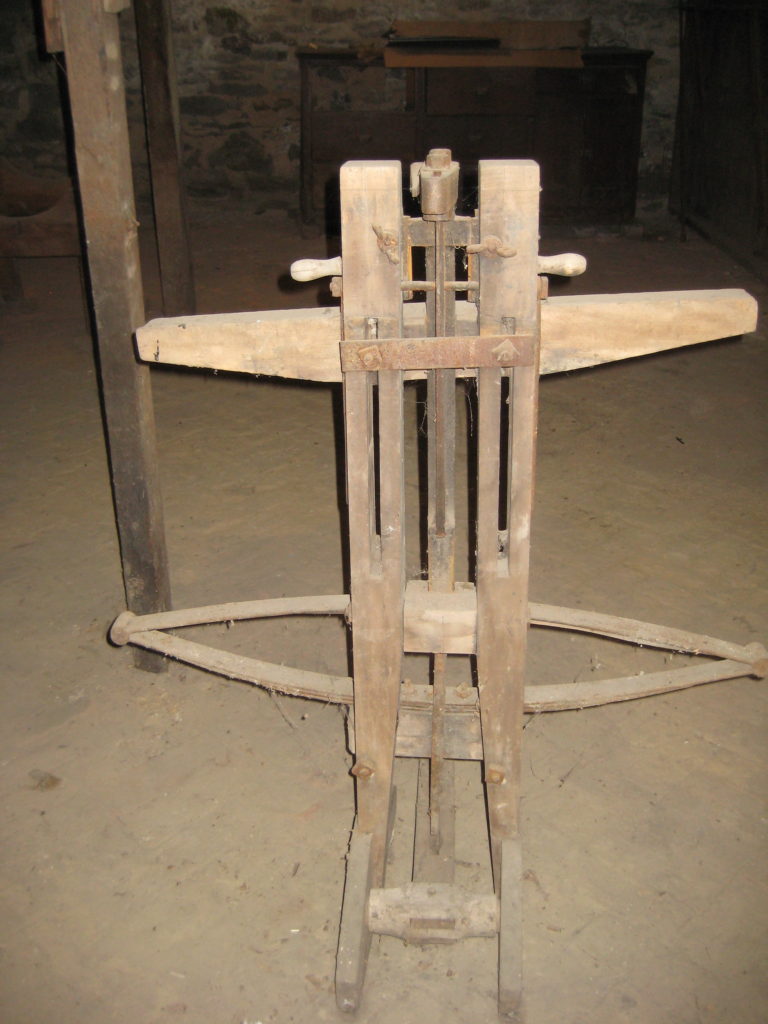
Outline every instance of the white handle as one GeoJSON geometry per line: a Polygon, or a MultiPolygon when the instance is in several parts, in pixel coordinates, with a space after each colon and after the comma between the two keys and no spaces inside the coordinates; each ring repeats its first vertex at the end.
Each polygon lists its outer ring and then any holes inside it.
{"type": "Polygon", "coordinates": [[[538,258],[538,274],[550,274],[568,277],[573,277],[584,273],[587,268],[587,262],[584,256],[573,252],[538,258]]]}
{"type": "Polygon", "coordinates": [[[301,259],[291,264],[290,271],[291,276],[295,281],[306,282],[319,279],[328,276],[337,276],[342,274],[342,261],[341,256],[329,259],[301,259]]]}

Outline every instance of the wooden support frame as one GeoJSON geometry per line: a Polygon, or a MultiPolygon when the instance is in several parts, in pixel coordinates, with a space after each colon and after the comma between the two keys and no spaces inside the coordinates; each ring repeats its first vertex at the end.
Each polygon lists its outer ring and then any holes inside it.
{"type": "Polygon", "coordinates": [[[357,811],[349,848],[336,968],[337,1004],[348,1013],[359,1008],[372,934],[390,934],[411,941],[449,941],[476,935],[498,935],[498,1006],[501,1017],[523,1021],[522,860],[519,814],[522,715],[637,698],[745,675],[768,676],[768,653],[761,644],[741,645],[614,616],[529,603],[528,586],[539,374],[698,341],[718,330],[709,314],[727,313],[719,322],[749,330],[755,319],[754,301],[744,293],[672,293],[656,297],[584,297],[571,306],[576,330],[563,327],[542,300],[539,274],[578,267],[577,257],[538,257],[538,167],[531,161],[481,161],[478,217],[470,225],[442,208],[440,170],[453,171],[447,150],[429,160],[430,214],[420,223],[402,216],[399,165],[393,161],[353,162],[342,168],[342,307],[340,316],[327,310],[241,315],[217,322],[221,333],[207,348],[194,340],[196,317],[147,326],[138,339],[143,357],[162,361],[188,344],[187,357],[247,370],[343,381],[351,594],[230,604],[141,616],[126,612],[113,624],[112,640],[145,647],[228,676],[276,690],[350,705],[357,811]],[[294,614],[342,614],[353,627],[353,677],[332,677],[213,650],[164,631],[204,622],[294,614]],[[535,626],[575,630],[699,657],[681,669],[589,683],[526,686],[527,630],[535,626]],[[483,760],[488,812],[492,885],[485,893],[467,893],[453,885],[453,759],[483,760]],[[427,579],[405,582],[403,393],[406,380],[426,376],[427,462],[427,579]],[[477,380],[477,484],[475,581],[456,581],[453,494],[456,380],[461,376],[477,380]],[[393,766],[396,755],[420,758],[413,882],[393,890],[385,885],[386,854],[394,818],[393,766]],[[477,686],[446,686],[444,661],[452,653],[475,658],[477,686]],[[432,655],[430,685],[402,682],[402,657],[407,650],[432,655]],[[410,272],[409,245],[426,247],[426,302],[403,305],[404,296],[419,289],[410,272]],[[472,261],[465,287],[475,301],[457,302],[453,249],[463,245],[472,261]],[[333,356],[291,352],[290,342],[306,330],[336,350],[333,356]],[[598,338],[600,324],[625,327],[618,346],[598,338]],[[652,337],[644,349],[639,327],[625,329],[644,314],[652,337]]]}

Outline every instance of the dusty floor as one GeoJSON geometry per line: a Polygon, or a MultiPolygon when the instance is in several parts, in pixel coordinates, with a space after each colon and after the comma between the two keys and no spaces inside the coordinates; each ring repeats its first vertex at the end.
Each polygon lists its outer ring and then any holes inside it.
{"type": "MultiPolygon", "coordinates": [[[[108,646],[105,630],[123,602],[92,354],[75,260],[24,264],[27,303],[4,311],[0,368],[3,468],[0,568],[3,808],[0,1019],[6,1024],[132,1024],[338,1021],[332,992],[335,946],[353,798],[343,718],[335,709],[279,698],[177,665],[159,677],[134,670],[130,652],[108,646]]],[[[640,702],[529,719],[524,735],[525,972],[529,1024],[759,1024],[768,1020],[765,682],[744,679],[640,702]]],[[[542,381],[532,598],[616,612],[747,642],[768,639],[766,319],[759,335],[542,381]]],[[[180,606],[229,599],[340,591],[343,587],[332,389],[158,369],[154,381],[175,602],[180,606]]],[[[417,949],[386,938],[373,944],[361,1023],[483,1024],[495,1020],[495,943],[478,939],[454,947],[417,949]]],[[[293,286],[280,276],[295,257],[326,254],[323,238],[302,238],[288,219],[198,210],[194,237],[201,312],[315,304],[317,288],[293,286]]],[[[606,238],[547,240],[543,252],[577,247],[590,258],[591,272],[568,287],[586,292],[743,285],[768,303],[759,283],[706,243],[606,238]]],[[[216,642],[311,668],[346,671],[344,637],[336,621],[209,629],[216,642]]],[[[568,680],[650,667],[654,656],[605,642],[535,635],[530,664],[534,681],[568,680]]],[[[489,877],[478,766],[462,765],[458,775],[460,876],[482,887],[489,877]]],[[[393,878],[406,876],[415,764],[398,768],[399,817],[393,878]]],[[[147,272],[148,305],[157,307],[152,267],[147,272]]]]}

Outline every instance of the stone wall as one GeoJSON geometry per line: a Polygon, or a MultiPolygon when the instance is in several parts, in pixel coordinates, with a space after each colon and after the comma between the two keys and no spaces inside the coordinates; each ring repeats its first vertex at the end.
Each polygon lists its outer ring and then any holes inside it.
{"type": "MultiPolygon", "coordinates": [[[[173,21],[186,174],[190,193],[200,197],[244,199],[256,210],[268,207],[295,209],[298,203],[299,137],[299,72],[294,50],[299,46],[377,48],[394,19],[592,19],[591,45],[652,49],[655,54],[649,63],[639,187],[643,209],[662,208],[668,189],[678,77],[676,3],[672,0],[603,0],[598,4],[584,0],[419,0],[408,3],[374,0],[358,6],[346,0],[236,0],[215,4],[208,0],[173,0],[173,21]]],[[[5,72],[0,108],[10,127],[4,147],[12,161],[46,168],[64,165],[54,63],[39,61],[31,27],[30,0],[6,0],[0,24],[3,33],[0,71],[5,72]]],[[[129,12],[122,16],[130,118],[140,202],[146,195],[147,182],[134,32],[129,12]]],[[[335,84],[334,102],[345,103],[344,82],[335,84]]]]}
{"type": "Polygon", "coordinates": [[[41,37],[36,34],[35,14],[30,0],[4,0],[0,5],[0,157],[21,170],[33,170],[42,177],[59,177],[67,172],[67,163],[56,60],[45,53],[41,37]]]}

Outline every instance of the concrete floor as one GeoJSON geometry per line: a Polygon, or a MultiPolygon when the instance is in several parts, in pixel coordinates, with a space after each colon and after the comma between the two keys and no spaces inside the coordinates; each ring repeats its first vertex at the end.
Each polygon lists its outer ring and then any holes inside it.
{"type": "MultiPolygon", "coordinates": [[[[333,1001],[334,958],[353,796],[342,714],[333,708],[276,697],[175,664],[160,677],[134,670],[130,652],[109,646],[105,634],[123,599],[91,347],[75,260],[24,263],[25,305],[4,310],[0,370],[3,470],[0,563],[3,841],[0,928],[0,1019],[6,1024],[317,1022],[340,1020],[333,1001]]],[[[763,1024],[768,1018],[765,682],[748,678],[623,705],[530,718],[524,733],[523,805],[526,993],[529,1024],[763,1024]]],[[[746,642],[768,640],[766,319],[756,335],[542,381],[538,487],[533,539],[532,599],[610,611],[746,642]]],[[[160,369],[153,373],[175,604],[340,591],[343,581],[331,388],[160,369]]],[[[495,942],[481,938],[450,947],[411,948],[383,938],[372,949],[361,1021],[367,1024],[479,1024],[495,1021],[495,942]]],[[[323,238],[303,238],[286,217],[198,209],[193,233],[201,312],[316,304],[317,287],[294,287],[283,277],[291,259],[327,255],[323,238]]],[[[705,242],[600,237],[545,241],[543,253],[577,247],[590,259],[590,273],[565,287],[588,292],[743,286],[768,307],[766,288],[705,242]]],[[[305,667],[346,673],[345,636],[336,621],[209,628],[210,641],[305,667]]],[[[590,638],[534,635],[531,656],[532,681],[564,681],[651,669],[659,656],[590,638]]],[[[459,877],[472,886],[489,884],[480,770],[469,763],[457,771],[459,877]]],[[[398,765],[399,809],[392,878],[407,876],[415,764],[398,765]]],[[[157,285],[147,252],[147,306],[157,308],[157,285]]]]}

